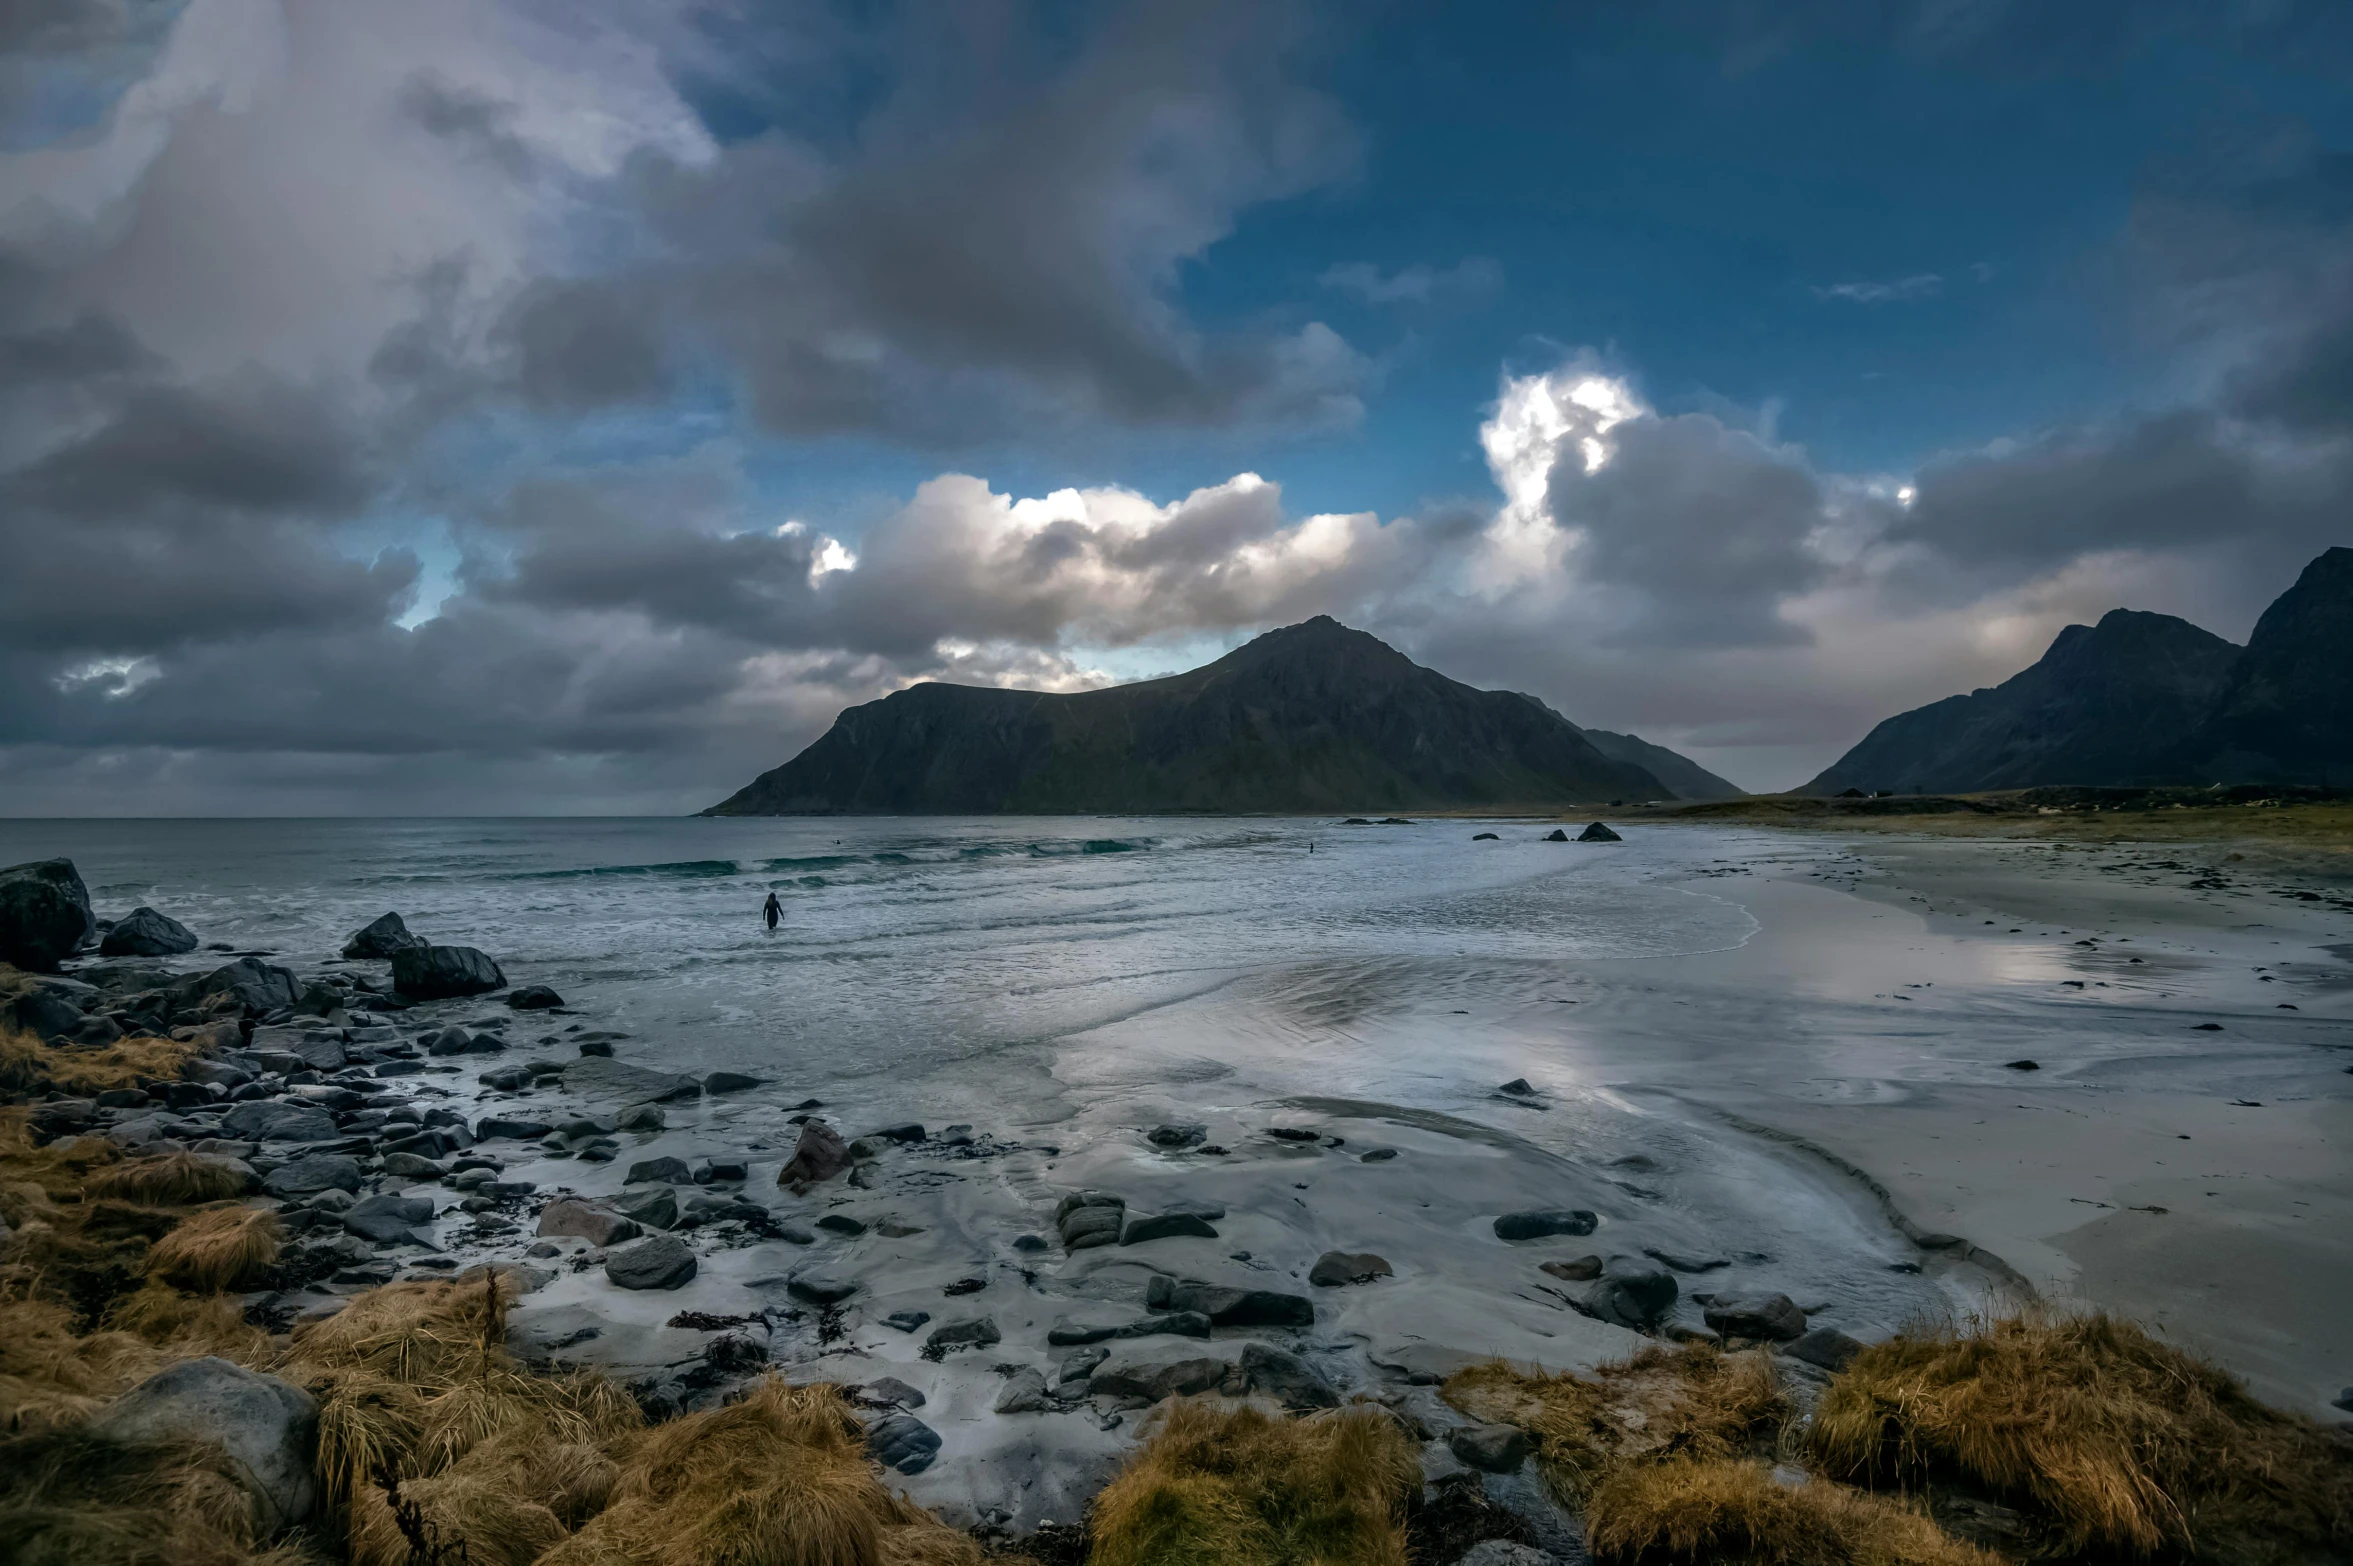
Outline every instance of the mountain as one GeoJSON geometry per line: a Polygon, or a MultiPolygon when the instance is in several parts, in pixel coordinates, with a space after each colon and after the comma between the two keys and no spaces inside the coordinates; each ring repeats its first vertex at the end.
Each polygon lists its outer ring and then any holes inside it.
{"type": "Polygon", "coordinates": [[[1592,729],[1579,730],[1605,757],[1642,767],[1670,789],[1676,798],[1689,801],[1737,799],[1748,793],[1676,752],[1632,735],[1592,729]]]}
{"type": "Polygon", "coordinates": [[[2336,546],[2309,563],[2295,584],[2264,612],[2210,712],[2181,749],[2181,768],[2188,781],[2353,784],[2353,549],[2336,546]]]}
{"type": "Polygon", "coordinates": [[[1251,812],[1380,812],[1664,799],[1672,792],[1646,769],[1605,755],[1572,724],[1529,697],[1474,689],[1422,667],[1369,635],[1322,616],[1265,634],[1208,665],[1176,676],[1070,695],[924,683],[841,713],[827,734],[705,815],[1251,812]]]}
{"type": "Polygon", "coordinates": [[[1823,796],[1846,790],[1953,793],[2064,784],[2120,784],[2170,781],[2181,768],[2181,745],[2222,695],[2242,654],[2238,647],[2174,616],[2121,609],[2106,614],[2096,626],[2068,625],[2036,664],[1998,686],[1952,697],[1883,721],[1846,755],[1796,792],[1823,796]]]}

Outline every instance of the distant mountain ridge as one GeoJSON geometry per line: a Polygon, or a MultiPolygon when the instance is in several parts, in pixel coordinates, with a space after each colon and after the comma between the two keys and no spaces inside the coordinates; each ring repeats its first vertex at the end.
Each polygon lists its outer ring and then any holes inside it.
{"type": "Polygon", "coordinates": [[[1797,793],[1819,795],[1846,791],[1964,793],[2039,786],[2353,782],[2353,549],[2332,548],[2313,561],[2262,617],[2245,649],[2176,617],[2119,608],[2092,627],[2068,625],[2037,663],[2001,684],[1890,717],[1797,793]]]}
{"type": "Polygon", "coordinates": [[[1267,633],[1204,667],[1174,676],[1068,695],[926,682],[844,711],[824,736],[704,814],[1300,813],[1530,807],[1672,798],[1675,793],[1646,767],[1613,757],[1570,722],[1532,698],[1472,688],[1422,667],[1376,638],[1321,616],[1267,633]]]}

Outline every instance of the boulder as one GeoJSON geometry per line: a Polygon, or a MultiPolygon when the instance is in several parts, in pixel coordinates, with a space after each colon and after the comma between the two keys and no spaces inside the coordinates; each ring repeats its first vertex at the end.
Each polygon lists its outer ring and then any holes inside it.
{"type": "Polygon", "coordinates": [[[1198,1351],[1164,1348],[1116,1353],[1097,1366],[1088,1382],[1092,1394],[1136,1397],[1156,1402],[1171,1396],[1186,1396],[1218,1390],[1230,1375],[1239,1378],[1238,1366],[1231,1360],[1198,1351]]]}
{"type": "Polygon", "coordinates": [[[606,1276],[617,1287],[634,1290],[674,1290],[695,1278],[699,1266],[695,1254],[683,1241],[666,1233],[610,1254],[606,1263],[606,1276]]]}
{"type": "Polygon", "coordinates": [[[855,1280],[817,1271],[794,1273],[786,1282],[787,1292],[794,1297],[819,1306],[835,1305],[855,1294],[861,1285],[855,1280]]]}
{"type": "Polygon", "coordinates": [[[762,1085],[763,1079],[742,1073],[723,1070],[707,1073],[702,1082],[705,1093],[722,1093],[742,1091],[762,1085]]]}
{"type": "Polygon", "coordinates": [[[89,1019],[72,1001],[46,989],[33,989],[19,994],[9,1001],[5,1010],[6,1018],[14,1027],[41,1040],[74,1039],[89,1019]]]}
{"type": "Polygon", "coordinates": [[[1493,1231],[1498,1238],[1508,1241],[1521,1241],[1557,1235],[1582,1236],[1593,1234],[1597,1226],[1596,1214],[1585,1210],[1531,1210],[1504,1214],[1493,1221],[1493,1231]]]}
{"type": "MultiPolygon", "coordinates": [[[[1132,1245],[1170,1237],[1195,1237],[1218,1238],[1218,1230],[1198,1213],[1178,1211],[1127,1220],[1120,1234],[1119,1244],[1132,1245]]],[[[1081,1208],[1080,1212],[1104,1210],[1081,1208]]]]}
{"type": "Polygon", "coordinates": [[[1108,1358],[1111,1351],[1097,1347],[1081,1347],[1064,1356],[1058,1366],[1057,1377],[1058,1383],[1065,1386],[1090,1378],[1096,1368],[1108,1358]]]}
{"type": "Polygon", "coordinates": [[[934,1329],[927,1338],[924,1350],[926,1357],[934,1358],[960,1349],[993,1346],[1001,1341],[1001,1334],[992,1317],[983,1315],[944,1324],[934,1329]]]}
{"type": "Polygon", "coordinates": [[[1583,1310],[1599,1319],[1638,1331],[1652,1329],[1674,1305],[1680,1291],[1673,1274],[1665,1267],[1645,1257],[1614,1255],[1605,1262],[1600,1277],[1585,1292],[1579,1304],[1583,1310]]]}
{"type": "Polygon", "coordinates": [[[408,930],[400,915],[388,912],[352,934],[342,949],[343,958],[358,960],[389,960],[402,950],[423,947],[426,943],[408,930]]]}
{"type": "Polygon", "coordinates": [[[385,1175],[406,1179],[440,1180],[448,1174],[447,1166],[416,1154],[403,1152],[393,1152],[385,1155],[382,1161],[382,1170],[385,1175]]]}
{"type": "Polygon", "coordinates": [[[258,1142],[327,1142],[339,1140],[343,1134],[330,1113],[318,1107],[260,1099],[234,1105],[221,1119],[221,1131],[226,1136],[258,1142]]]}
{"type": "Polygon", "coordinates": [[[382,1244],[406,1242],[414,1238],[411,1231],[419,1225],[429,1223],[433,1216],[433,1204],[429,1199],[394,1195],[375,1195],[359,1201],[343,1214],[343,1223],[347,1231],[382,1244]]]}
{"type": "Polygon", "coordinates": [[[511,992],[506,996],[506,1005],[518,1011],[547,1010],[559,1008],[564,1004],[562,997],[550,987],[542,984],[526,985],[511,992]]]}
{"type": "Polygon", "coordinates": [[[923,1407],[927,1400],[923,1392],[900,1379],[887,1375],[864,1384],[860,1390],[862,1396],[868,1400],[909,1409],[923,1407]]]}
{"type": "Polygon", "coordinates": [[[1049,1412],[1061,1406],[1048,1394],[1043,1374],[1035,1368],[1023,1367],[1015,1371],[1007,1380],[994,1405],[994,1411],[1000,1415],[1049,1412]]]}
{"type": "Polygon", "coordinates": [[[1065,1249],[1071,1251],[1115,1244],[1121,1240],[1125,1226],[1125,1199],[1103,1193],[1075,1192],[1063,1197],[1056,1209],[1055,1221],[1065,1249]]]}
{"type": "Polygon", "coordinates": [[[566,1090],[581,1096],[625,1104],[649,1103],[700,1096],[701,1084],[692,1076],[654,1071],[622,1063],[608,1057],[585,1055],[564,1063],[560,1079],[566,1090]]]}
{"type": "Polygon", "coordinates": [[[1784,1355],[1834,1373],[1844,1370],[1866,1345],[1854,1338],[1831,1327],[1814,1327],[1780,1350],[1784,1355]]]}
{"type": "Polygon", "coordinates": [[[1622,842],[1621,836],[1599,821],[1590,824],[1578,835],[1577,842],[1622,842]]]}
{"type": "Polygon", "coordinates": [[[1505,1538],[1490,1538],[1477,1543],[1456,1560],[1455,1566],[1560,1566],[1560,1558],[1541,1549],[1505,1538]]]}
{"type": "Polygon", "coordinates": [[[903,1474],[911,1475],[923,1472],[931,1465],[942,1443],[938,1434],[913,1415],[894,1411],[877,1419],[867,1432],[867,1450],[877,1461],[903,1474]]]}
{"type": "Polygon", "coordinates": [[[638,1190],[626,1191],[613,1201],[613,1209],[623,1216],[647,1227],[666,1230],[676,1226],[680,1213],[675,1192],[669,1185],[653,1185],[638,1190]]]}
{"type": "Polygon", "coordinates": [[[200,942],[185,926],[149,907],[140,906],[107,931],[100,944],[101,956],[159,956],[180,954],[195,950],[200,942]]]}
{"type": "Polygon", "coordinates": [[[291,971],[248,956],[201,975],[191,974],[175,982],[171,992],[176,1010],[194,1011],[217,1007],[233,1008],[249,1016],[259,1017],[294,1007],[299,997],[299,988],[291,971]]]}
{"type": "Polygon", "coordinates": [[[417,1001],[482,994],[505,986],[504,974],[490,957],[474,947],[422,945],[404,947],[391,955],[394,988],[403,996],[417,1001]]]}
{"type": "Polygon", "coordinates": [[[666,1128],[666,1115],[658,1104],[642,1103],[629,1106],[617,1113],[614,1119],[615,1129],[653,1132],[666,1128]]]}
{"type": "Polygon", "coordinates": [[[1448,1433],[1447,1446],[1459,1460],[1474,1468],[1497,1474],[1513,1474],[1524,1464],[1532,1449],[1531,1439],[1524,1431],[1509,1425],[1473,1423],[1457,1427],[1448,1433]]]}
{"type": "Polygon", "coordinates": [[[1375,1253],[1347,1253],[1333,1251],[1322,1254],[1311,1268],[1308,1281],[1314,1286],[1333,1287],[1369,1282],[1376,1278],[1393,1276],[1393,1269],[1385,1259],[1375,1253]]]}
{"type": "Polygon", "coordinates": [[[847,1169],[852,1161],[847,1144],[835,1129],[821,1120],[812,1118],[802,1123],[800,1136],[794,1152],[780,1170],[777,1184],[787,1186],[822,1183],[847,1169]]]}
{"type": "Polygon", "coordinates": [[[22,863],[0,870],[0,959],[23,970],[49,973],[98,935],[85,886],[69,858],[22,863]]]}
{"type": "Polygon", "coordinates": [[[518,1117],[485,1116],[475,1124],[474,1133],[478,1140],[502,1138],[533,1140],[546,1136],[552,1128],[546,1123],[518,1117]]]}
{"type": "Polygon", "coordinates": [[[1307,1297],[1270,1290],[1224,1286],[1196,1280],[1174,1280],[1163,1290],[1159,1286],[1162,1280],[1155,1277],[1146,1297],[1153,1306],[1179,1312],[1196,1311],[1218,1326],[1313,1326],[1314,1306],[1307,1297]]]}
{"type": "Polygon", "coordinates": [[[932,1319],[929,1312],[917,1309],[906,1309],[889,1313],[881,1318],[884,1324],[904,1333],[911,1334],[927,1323],[932,1319]]]}
{"type": "Polygon", "coordinates": [[[217,1444],[231,1459],[254,1500],[257,1531],[267,1535],[309,1516],[318,1498],[313,1469],[317,1448],[318,1410],[312,1396],[284,1380],[247,1369],[222,1358],[209,1356],[175,1363],[116,1399],[91,1421],[91,1430],[129,1445],[188,1440],[217,1444]]]}
{"type": "Polygon", "coordinates": [[[1787,1295],[1776,1293],[1719,1294],[1704,1304],[1704,1318],[1709,1328],[1725,1336],[1785,1342],[1795,1341],[1806,1334],[1806,1316],[1787,1295]]]}
{"type": "Polygon", "coordinates": [[[295,1159],[269,1172],[262,1180],[262,1191],[283,1201],[311,1197],[330,1190],[356,1192],[362,1182],[358,1162],[347,1154],[313,1154],[295,1159]]]}
{"type": "Polygon", "coordinates": [[[1194,1123],[1177,1124],[1165,1123],[1151,1128],[1146,1134],[1147,1140],[1154,1146],[1171,1149],[1189,1148],[1206,1142],[1207,1130],[1205,1125],[1194,1123]]]}
{"type": "Polygon", "coordinates": [[[1604,1265],[1603,1258],[1593,1253],[1582,1257],[1566,1260],[1547,1261],[1539,1265],[1539,1270],[1563,1281],[1589,1282],[1600,1277],[1604,1265]]]}
{"type": "Polygon", "coordinates": [[[641,1231],[637,1223],[610,1210],[577,1200],[567,1199],[551,1202],[541,1210],[536,1232],[541,1237],[581,1237],[600,1247],[613,1245],[638,1237],[641,1231]]]}
{"type": "Polygon", "coordinates": [[[1569,838],[1564,830],[1557,828],[1544,836],[1542,840],[1546,842],[1568,842],[1569,838]]]}
{"type": "Polygon", "coordinates": [[[625,1177],[624,1184],[654,1182],[673,1185],[692,1183],[692,1174],[689,1166],[682,1160],[670,1155],[632,1163],[625,1177]]]}
{"type": "Polygon", "coordinates": [[[1292,1408],[1325,1408],[1338,1406],[1338,1394],[1318,1371],[1299,1355],[1267,1344],[1251,1342],[1242,1349],[1241,1366],[1251,1391],[1262,1393],[1292,1408]]]}

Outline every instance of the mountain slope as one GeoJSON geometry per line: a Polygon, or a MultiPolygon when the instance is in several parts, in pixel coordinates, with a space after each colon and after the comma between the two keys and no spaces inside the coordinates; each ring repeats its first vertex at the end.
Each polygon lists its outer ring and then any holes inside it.
{"type": "Polygon", "coordinates": [[[2186,782],[2262,782],[2353,783],[2353,549],[2336,546],[2309,563],[2295,584],[2265,611],[2206,720],[2181,749],[2186,782]]]}
{"type": "Polygon", "coordinates": [[[1520,695],[1473,689],[1415,664],[1377,639],[1322,616],[1263,635],[1205,667],[1163,679],[1068,695],[926,683],[843,712],[825,736],[705,814],[943,813],[1362,812],[1668,798],[1671,792],[1645,769],[1606,757],[1568,721],[1520,695]]]}
{"type": "Polygon", "coordinates": [[[1747,792],[1671,749],[1642,740],[1638,736],[1591,729],[1579,730],[1602,754],[1619,761],[1642,767],[1670,789],[1677,799],[1693,801],[1744,798],[1747,792]]]}
{"type": "Polygon", "coordinates": [[[1796,792],[1820,795],[1846,790],[1950,793],[2062,784],[2118,784],[2163,781],[2179,771],[2181,745],[2221,695],[2242,652],[2234,645],[2174,616],[2120,609],[2105,615],[2096,627],[2067,626],[2037,663],[1997,687],[1957,696],[1885,720],[1839,761],[1796,792]]]}

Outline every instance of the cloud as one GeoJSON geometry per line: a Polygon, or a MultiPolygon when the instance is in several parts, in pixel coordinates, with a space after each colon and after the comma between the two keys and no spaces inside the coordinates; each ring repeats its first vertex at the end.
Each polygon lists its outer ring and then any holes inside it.
{"type": "Polygon", "coordinates": [[[1422,263],[1413,263],[1388,274],[1367,261],[1335,264],[1317,278],[1322,287],[1351,295],[1369,305],[1420,304],[1484,296],[1500,289],[1503,279],[1501,265],[1486,257],[1469,257],[1444,270],[1422,263]]]}
{"type": "Polygon", "coordinates": [[[1939,274],[1923,273],[1887,281],[1855,281],[1811,288],[1815,297],[1824,301],[1839,300],[1865,305],[1905,302],[1936,297],[1942,293],[1945,279],[1939,274]]]}

